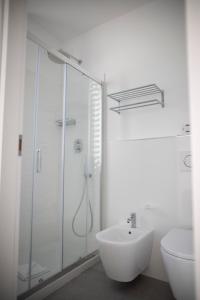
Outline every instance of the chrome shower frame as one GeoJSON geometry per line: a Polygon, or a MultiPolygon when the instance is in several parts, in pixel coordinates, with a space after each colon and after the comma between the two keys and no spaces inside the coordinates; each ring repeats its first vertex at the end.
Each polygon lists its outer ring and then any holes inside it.
{"type": "MultiPolygon", "coordinates": [[[[63,104],[63,108],[62,119],[56,121],[56,124],[62,128],[62,138],[61,163],[63,167],[64,165],[65,161],[65,153],[66,127],[67,126],[76,125],[76,120],[72,119],[68,120],[65,119],[66,113],[67,87],[67,72],[68,74],[67,66],[71,66],[71,67],[79,72],[84,76],[95,82],[101,86],[102,100],[102,108],[101,115],[102,113],[101,132],[102,136],[101,153],[100,183],[100,231],[102,228],[102,180],[103,158],[103,148],[104,137],[103,123],[104,115],[103,117],[104,107],[103,100],[106,96],[105,91],[105,83],[99,80],[93,76],[88,72],[65,56],[58,51],[49,49],[47,45],[46,45],[31,33],[27,33],[27,39],[32,41],[40,47],[47,51],[48,56],[55,58],[55,62],[63,64],[63,104]],[[62,125],[65,124],[66,126],[62,125]]],[[[20,299],[25,299],[24,297],[28,295],[34,294],[35,290],[37,290],[46,286],[51,278],[42,284],[40,284],[35,288],[31,288],[31,278],[32,246],[32,233],[33,215],[31,217],[31,234],[30,238],[31,240],[29,262],[29,276],[28,291],[18,297],[20,299]]],[[[60,229],[61,227],[61,241],[63,241],[64,227],[63,229],[64,224],[63,220],[64,214],[64,201],[62,201],[62,211],[60,229]]],[[[36,70],[36,78],[35,95],[36,99],[38,95],[37,85],[39,78],[39,66],[40,62],[38,59],[38,64],[36,70]]],[[[64,176],[64,166],[61,172],[62,183],[61,181],[61,198],[64,198],[64,184],[65,180],[64,176]]],[[[63,255],[64,251],[63,246],[63,242],[61,242],[61,256],[60,263],[62,267],[64,258],[63,255]]],[[[97,255],[96,251],[95,253],[88,256],[90,258],[97,255]]],[[[37,100],[34,114],[37,115],[37,100]]],[[[57,277],[61,273],[65,272],[61,267],[62,271],[55,276],[57,277]]],[[[40,50],[38,50],[38,56],[40,56],[40,50]]],[[[67,267],[66,272],[69,272],[67,267]]],[[[85,261],[86,257],[82,260],[85,261]]],[[[32,202],[34,198],[32,197],[32,202]]],[[[32,203],[31,206],[33,206],[33,202],[32,203]]],[[[33,209],[31,213],[33,214],[33,209]]]]}
{"type": "Polygon", "coordinates": [[[103,81],[102,81],[98,79],[76,63],[75,63],[59,51],[60,50],[51,49],[43,42],[34,35],[32,33],[28,32],[27,34],[27,38],[37,44],[43,48],[53,57],[58,60],[58,63],[61,63],[69,65],[78,71],[83,75],[94,81],[100,85],[103,86],[103,81]]]}

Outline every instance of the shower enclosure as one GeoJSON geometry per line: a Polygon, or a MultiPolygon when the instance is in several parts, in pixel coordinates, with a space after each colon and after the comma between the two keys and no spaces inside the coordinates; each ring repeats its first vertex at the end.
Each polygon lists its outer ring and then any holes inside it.
{"type": "Polygon", "coordinates": [[[21,192],[20,238],[19,249],[18,294],[22,294],[70,266],[94,253],[97,247],[95,237],[96,232],[100,230],[100,188],[101,166],[101,149],[102,85],[90,78],[71,65],[62,62],[49,55],[48,51],[29,39],[27,46],[26,76],[24,110],[21,192]]]}

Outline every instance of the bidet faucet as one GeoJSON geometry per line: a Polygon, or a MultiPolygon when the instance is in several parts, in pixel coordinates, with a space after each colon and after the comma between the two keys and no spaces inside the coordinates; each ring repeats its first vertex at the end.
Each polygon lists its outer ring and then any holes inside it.
{"type": "Polygon", "coordinates": [[[130,223],[131,221],[131,228],[136,228],[136,213],[131,213],[130,217],[127,219],[127,223],[130,223]]]}

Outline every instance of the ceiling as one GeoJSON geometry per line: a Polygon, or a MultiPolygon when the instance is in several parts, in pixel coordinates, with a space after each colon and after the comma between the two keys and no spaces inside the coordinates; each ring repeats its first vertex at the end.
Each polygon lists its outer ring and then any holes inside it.
{"type": "Polygon", "coordinates": [[[97,26],[109,21],[114,18],[118,17],[129,12],[130,11],[150,2],[154,0],[27,0],[28,12],[30,19],[41,26],[49,33],[53,35],[59,42],[65,42],[88,31],[97,26]]]}

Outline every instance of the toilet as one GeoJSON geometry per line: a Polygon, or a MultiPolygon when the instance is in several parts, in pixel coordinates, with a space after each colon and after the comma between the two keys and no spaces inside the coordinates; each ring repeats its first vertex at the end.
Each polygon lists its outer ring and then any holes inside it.
{"type": "Polygon", "coordinates": [[[193,231],[189,229],[181,229],[178,228],[170,230],[167,234],[161,241],[161,251],[164,264],[165,268],[172,291],[175,299],[180,300],[195,300],[194,274],[194,264],[193,239],[193,231]]]}

